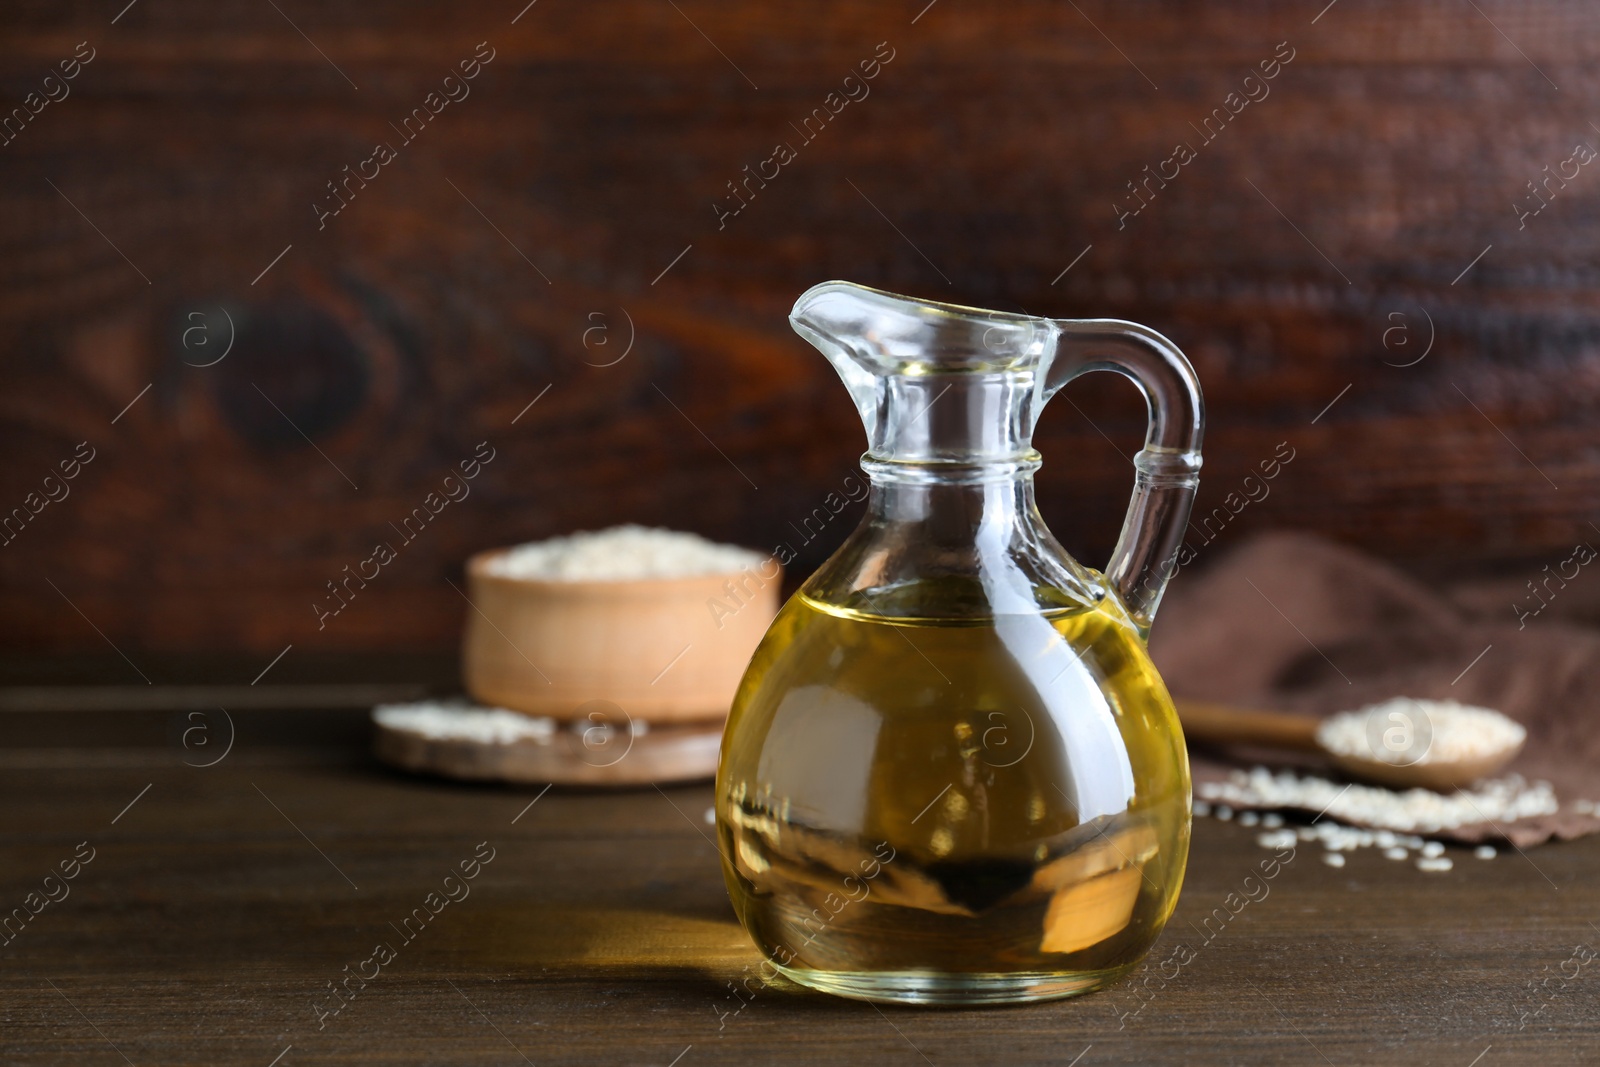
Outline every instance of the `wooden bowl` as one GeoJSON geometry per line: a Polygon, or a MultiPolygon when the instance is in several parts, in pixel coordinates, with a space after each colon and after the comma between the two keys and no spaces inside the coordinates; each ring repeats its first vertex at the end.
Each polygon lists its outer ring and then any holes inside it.
{"type": "Polygon", "coordinates": [[[616,725],[617,712],[652,723],[711,721],[725,718],[746,665],[778,609],[782,572],[775,559],[735,573],[680,578],[566,581],[506,577],[489,572],[489,563],[507,550],[499,549],[474,555],[467,565],[469,607],[463,645],[463,674],[467,691],[480,703],[566,721],[586,719],[597,706],[610,725],[616,725]]]}

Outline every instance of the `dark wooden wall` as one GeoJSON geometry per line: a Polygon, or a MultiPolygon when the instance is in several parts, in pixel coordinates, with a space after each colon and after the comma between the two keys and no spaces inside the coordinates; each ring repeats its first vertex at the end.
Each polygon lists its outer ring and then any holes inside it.
{"type": "MultiPolygon", "coordinates": [[[[450,587],[467,552],[630,519],[773,546],[852,472],[863,438],[843,389],[784,319],[794,295],[830,276],[972,304],[1061,316],[1123,316],[1161,328],[1196,361],[1211,409],[1201,510],[1217,508],[1282,441],[1295,451],[1263,499],[1190,539],[1202,555],[1271,525],[1316,529],[1393,558],[1472,563],[1558,551],[1597,532],[1600,165],[1583,165],[1539,214],[1518,220],[1528,185],[1600,139],[1600,13],[1587,0],[1349,0],[1263,1],[729,3],[718,0],[536,0],[370,3],[293,0],[8,0],[0,28],[0,94],[16,106],[86,40],[95,58],[0,151],[0,508],[18,507],[85,440],[96,458],[0,552],[0,639],[8,649],[105,650],[96,628],[125,650],[440,649],[453,644],[465,605],[450,587]],[[496,458],[350,607],[319,632],[311,604],[485,440],[496,458]],[[393,128],[486,40],[495,58],[409,145],[393,128]],[[894,56],[811,144],[793,129],[864,60],[894,56]],[[782,141],[798,156],[722,229],[713,205],[782,141]],[[398,155],[320,231],[315,204],[382,141],[398,155]],[[1294,55],[1210,144],[1195,129],[1264,59],[1294,55]],[[1119,229],[1117,203],[1182,141],[1196,157],[1119,229]]],[[[1131,387],[1090,381],[1056,402],[1039,436],[1046,516],[1068,545],[1100,564],[1121,522],[1143,416],[1131,387]]],[[[802,551],[796,570],[813,567],[844,534],[854,510],[802,551]]]]}

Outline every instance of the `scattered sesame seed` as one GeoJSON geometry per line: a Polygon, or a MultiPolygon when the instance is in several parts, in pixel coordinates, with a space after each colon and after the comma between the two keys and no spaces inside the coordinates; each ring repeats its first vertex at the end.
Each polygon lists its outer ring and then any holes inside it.
{"type": "Polygon", "coordinates": [[[485,744],[504,745],[525,741],[543,745],[551,744],[561,724],[549,718],[526,715],[501,708],[476,705],[461,698],[380,705],[373,710],[372,719],[388,729],[419,735],[430,740],[476,742],[485,744]]]}
{"type": "MultiPolygon", "coordinates": [[[[1259,766],[1247,772],[1235,770],[1227,781],[1204,783],[1201,787],[1218,818],[1232,818],[1234,807],[1265,809],[1293,808],[1324,813],[1328,818],[1413,835],[1419,832],[1430,834],[1489,821],[1502,823],[1557,812],[1560,806],[1548,781],[1528,782],[1516,775],[1478,783],[1472,790],[1447,795],[1424,789],[1397,791],[1377,787],[1339,783],[1314,776],[1300,776],[1291,771],[1274,772],[1259,766]]],[[[1413,848],[1420,848],[1423,840],[1416,838],[1413,848]]]]}
{"type": "Polygon", "coordinates": [[[1383,851],[1384,857],[1391,860],[1396,860],[1403,861],[1409,858],[1409,853],[1404,847],[1390,847],[1383,851]]]}
{"type": "Polygon", "coordinates": [[[714,807],[708,807],[704,814],[704,821],[709,825],[714,825],[716,821],[716,815],[714,807]]]}
{"type": "Polygon", "coordinates": [[[1260,816],[1255,811],[1245,811],[1237,817],[1240,825],[1248,827],[1254,827],[1260,823],[1260,816]]]}
{"type": "Polygon", "coordinates": [[[1492,845],[1480,845],[1473,851],[1476,858],[1484,860],[1493,859],[1497,857],[1497,851],[1492,845]]]}
{"type": "Polygon", "coordinates": [[[1194,800],[1192,807],[1193,815],[1200,817],[1211,815],[1211,807],[1210,803],[1204,800],[1194,800]]]}
{"type": "Polygon", "coordinates": [[[1275,829],[1284,826],[1284,820],[1282,816],[1276,813],[1266,813],[1261,820],[1261,824],[1264,828],[1275,829]]]}
{"type": "Polygon", "coordinates": [[[1283,829],[1270,831],[1257,835],[1257,842],[1259,846],[1266,849],[1275,850],[1286,848],[1293,848],[1297,840],[1295,831],[1290,829],[1283,829]]]}
{"type": "Polygon", "coordinates": [[[1423,846],[1421,850],[1422,856],[1429,858],[1436,858],[1444,855],[1445,849],[1444,845],[1440,842],[1436,841],[1428,841],[1423,846]]]}
{"type": "Polygon", "coordinates": [[[1322,859],[1324,863],[1331,867],[1341,868],[1345,866],[1346,860],[1344,854],[1337,852],[1328,852],[1323,854],[1322,859]]]}
{"type": "Polygon", "coordinates": [[[1415,865],[1420,870],[1428,872],[1442,872],[1452,870],[1453,864],[1448,857],[1424,857],[1418,859],[1415,865]]]}

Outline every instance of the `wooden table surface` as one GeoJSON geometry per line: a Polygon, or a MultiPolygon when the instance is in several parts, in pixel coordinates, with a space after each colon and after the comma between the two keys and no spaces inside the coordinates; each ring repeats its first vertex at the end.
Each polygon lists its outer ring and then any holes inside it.
{"type": "Polygon", "coordinates": [[[1600,840],[1552,845],[1483,862],[1458,849],[1453,872],[1429,875],[1367,849],[1336,870],[1309,844],[1270,882],[1245,882],[1267,855],[1248,828],[1201,819],[1182,900],[1146,971],[1108,992],[1047,1005],[983,1010],[882,1009],[780,985],[731,986],[754,972],[759,958],[731,915],[708,825],[709,785],[610,794],[473,786],[404,777],[374,765],[366,751],[361,712],[236,712],[234,745],[214,766],[229,732],[223,720],[151,713],[4,713],[0,781],[4,793],[0,907],[41,909],[0,947],[0,1060],[8,1064],[658,1064],[1050,1064],[1177,1063],[1502,1065],[1600,1062],[1600,966],[1586,960],[1600,942],[1600,840]],[[396,928],[474,856],[477,876],[407,941],[396,928]],[[359,971],[348,998],[335,1000],[331,985],[359,971]],[[45,882],[65,862],[75,879],[45,882]],[[390,944],[393,958],[373,960],[379,942],[390,944]]]}

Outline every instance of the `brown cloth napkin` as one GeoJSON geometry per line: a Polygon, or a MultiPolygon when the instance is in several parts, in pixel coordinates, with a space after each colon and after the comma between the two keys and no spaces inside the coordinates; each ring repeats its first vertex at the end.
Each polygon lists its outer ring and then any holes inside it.
{"type": "MultiPolygon", "coordinates": [[[[1326,716],[1395,697],[1450,700],[1497,709],[1527,727],[1526,747],[1505,771],[1550,782],[1562,806],[1559,813],[1490,825],[1486,823],[1431,835],[1468,842],[1505,838],[1520,846],[1600,831],[1600,818],[1573,810],[1574,799],[1600,800],[1600,629],[1579,625],[1549,611],[1538,617],[1517,614],[1539,605],[1523,579],[1543,581],[1550,572],[1533,565],[1528,575],[1438,592],[1384,563],[1309,534],[1277,533],[1259,536],[1175,579],[1152,629],[1152,656],[1175,697],[1326,716]]],[[[1192,753],[1195,781],[1221,780],[1240,765],[1209,749],[1192,753]]],[[[1549,583],[1550,607],[1594,604],[1594,597],[1549,583]]],[[[1267,765],[1304,767],[1329,778],[1338,774],[1311,757],[1280,754],[1267,765]]],[[[1573,577],[1568,586],[1600,582],[1599,569],[1573,577]]],[[[1251,763],[1266,761],[1270,754],[1253,751],[1251,763]]]]}

